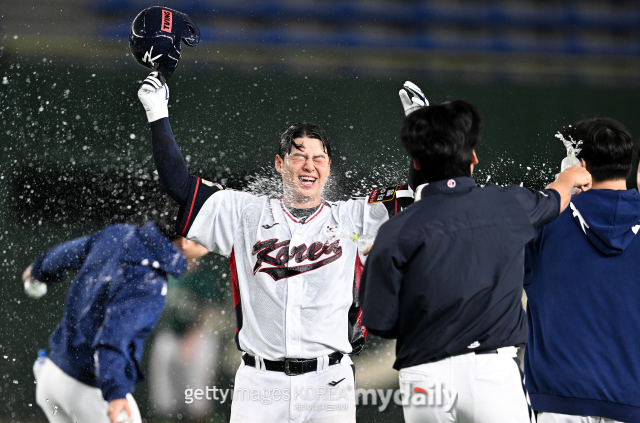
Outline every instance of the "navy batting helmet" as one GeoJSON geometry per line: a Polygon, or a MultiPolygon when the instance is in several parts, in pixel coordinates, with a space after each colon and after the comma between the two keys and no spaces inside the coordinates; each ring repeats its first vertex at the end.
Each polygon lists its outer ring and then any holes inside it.
{"type": "Polygon", "coordinates": [[[181,39],[188,46],[194,46],[201,40],[199,28],[188,15],[166,7],[154,6],[144,10],[137,15],[131,26],[129,37],[130,49],[135,60],[142,66],[158,71],[165,79],[169,78],[176,68],[181,56],[181,39]]]}

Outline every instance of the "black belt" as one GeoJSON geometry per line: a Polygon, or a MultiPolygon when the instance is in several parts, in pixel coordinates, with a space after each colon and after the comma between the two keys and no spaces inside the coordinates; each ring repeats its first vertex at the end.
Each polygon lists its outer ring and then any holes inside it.
{"type": "Polygon", "coordinates": [[[476,355],[491,354],[498,354],[498,351],[494,349],[495,350],[479,351],[475,352],[476,355]]]}
{"type": "MultiPolygon", "coordinates": [[[[299,359],[289,358],[282,361],[272,361],[264,359],[265,369],[271,371],[283,372],[290,376],[294,376],[318,370],[317,369],[318,359],[299,359]]],[[[343,353],[335,352],[328,356],[329,358],[329,366],[340,363],[343,356],[343,353]]],[[[246,365],[256,367],[256,357],[246,353],[242,355],[242,359],[246,365]]]]}

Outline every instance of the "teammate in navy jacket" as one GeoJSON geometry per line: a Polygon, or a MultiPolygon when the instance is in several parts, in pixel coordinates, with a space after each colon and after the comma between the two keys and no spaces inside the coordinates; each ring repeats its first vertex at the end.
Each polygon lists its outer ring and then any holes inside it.
{"type": "Polygon", "coordinates": [[[640,422],[640,314],[638,304],[640,297],[640,240],[637,235],[640,225],[640,196],[635,189],[627,190],[626,180],[632,169],[633,143],[629,131],[618,121],[608,118],[597,118],[579,122],[569,127],[563,134],[566,139],[582,143],[577,157],[593,176],[593,190],[571,197],[570,207],[555,220],[538,232],[535,242],[527,246],[525,284],[528,301],[529,334],[525,357],[526,384],[534,411],[538,411],[538,422],[587,423],[605,421],[640,422]]]}
{"type": "Polygon", "coordinates": [[[460,422],[515,423],[532,421],[515,356],[517,346],[523,346],[526,339],[526,319],[521,302],[524,246],[535,237],[535,230],[555,218],[568,204],[573,186],[589,185],[591,177],[585,169],[576,166],[564,172],[546,190],[540,191],[515,186],[478,188],[470,175],[478,162],[474,148],[479,138],[480,118],[475,108],[463,100],[420,108],[406,117],[401,133],[401,141],[428,183],[417,188],[415,204],[382,225],[365,266],[360,289],[364,325],[369,332],[388,338],[397,338],[397,356],[394,368],[400,370],[400,386],[405,395],[404,415],[407,422],[460,422]]]}
{"type": "Polygon", "coordinates": [[[100,423],[115,422],[118,415],[125,409],[131,417],[140,417],[131,394],[135,384],[144,378],[140,367],[144,340],[154,327],[164,306],[167,285],[166,275],[181,276],[187,268],[187,261],[207,253],[205,249],[181,237],[162,232],[155,223],[151,222],[142,227],[120,224],[107,227],[93,234],[58,245],[37,259],[23,274],[23,280],[30,277],[48,284],[61,282],[69,271],[78,271],[67,295],[64,317],[50,339],[51,355],[44,365],[35,368],[37,382],[36,399],[51,423],[100,423]]]}

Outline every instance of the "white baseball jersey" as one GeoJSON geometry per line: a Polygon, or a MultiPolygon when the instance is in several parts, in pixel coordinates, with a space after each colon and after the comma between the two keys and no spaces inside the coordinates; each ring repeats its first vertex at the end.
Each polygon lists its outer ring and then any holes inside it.
{"type": "MultiPolygon", "coordinates": [[[[286,358],[315,358],[338,351],[345,354],[360,351],[364,342],[364,328],[360,327],[360,310],[357,297],[357,291],[363,261],[354,242],[325,235],[325,227],[340,227],[342,231],[375,235],[380,225],[388,219],[387,211],[382,204],[368,204],[364,198],[340,202],[323,201],[318,210],[302,223],[290,214],[281,199],[254,195],[232,190],[212,190],[204,187],[199,194],[197,185],[182,218],[187,238],[194,240],[213,252],[229,256],[237,321],[236,341],[240,350],[270,360],[282,360],[286,358]]],[[[212,183],[202,180],[202,184],[210,187],[212,183]]]]}

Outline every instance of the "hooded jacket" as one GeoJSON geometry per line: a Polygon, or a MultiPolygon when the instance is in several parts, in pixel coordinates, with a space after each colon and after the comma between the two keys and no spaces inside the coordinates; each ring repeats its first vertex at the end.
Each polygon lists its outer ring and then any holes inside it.
{"type": "Polygon", "coordinates": [[[79,271],[67,294],[64,317],[50,339],[51,352],[50,359],[68,375],[85,384],[100,388],[106,401],[124,397],[134,389],[134,384],[144,378],[140,365],[145,337],[152,331],[164,306],[167,285],[166,278],[167,273],[179,278],[186,270],[186,260],[180,252],[156,227],[153,222],[140,228],[123,224],[109,226],[93,234],[58,245],[36,260],[33,265],[32,276],[38,280],[47,283],[60,282],[65,278],[67,271],[79,271]]]}
{"type": "Polygon", "coordinates": [[[640,194],[635,190],[597,190],[593,189],[573,197],[569,207],[555,220],[538,231],[537,238],[526,248],[525,287],[528,299],[529,334],[525,358],[525,379],[533,410],[573,415],[599,416],[627,422],[640,422],[640,238],[637,234],[640,227],[640,194]]]}

